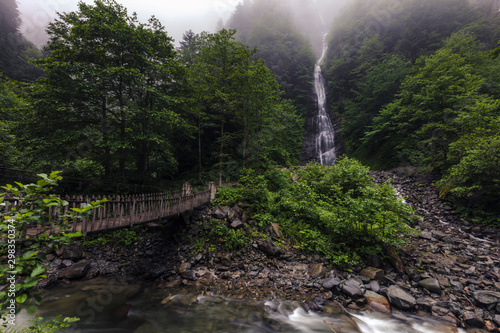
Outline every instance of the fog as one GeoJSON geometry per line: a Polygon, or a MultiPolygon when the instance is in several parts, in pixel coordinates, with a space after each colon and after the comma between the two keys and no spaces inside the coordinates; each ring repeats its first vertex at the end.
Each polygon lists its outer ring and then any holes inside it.
{"type": "MultiPolygon", "coordinates": [[[[153,15],[157,17],[165,27],[169,35],[173,37],[177,44],[182,38],[183,33],[190,29],[197,33],[204,31],[216,31],[217,23],[222,19],[225,23],[230,17],[239,3],[247,0],[116,0],[128,10],[129,14],[136,12],[140,21],[145,22],[153,15]]],[[[49,22],[57,18],[56,12],[69,12],[77,10],[77,0],[17,0],[23,21],[21,31],[26,38],[39,46],[43,45],[47,39],[45,28],[49,22]]],[[[316,44],[315,39],[320,38],[319,32],[327,30],[331,25],[331,21],[338,11],[348,0],[283,0],[287,2],[292,10],[297,27],[316,44]],[[325,24],[318,18],[318,13],[322,13],[322,18],[325,24]]],[[[84,0],[85,3],[93,4],[94,0],[84,0]]]]}
{"type": "MultiPolygon", "coordinates": [[[[153,15],[157,17],[166,28],[168,34],[174,38],[177,42],[181,39],[184,32],[190,29],[196,32],[207,31],[214,31],[220,19],[227,20],[241,0],[116,0],[127,9],[129,14],[136,12],[140,21],[145,22],[153,15]]],[[[47,24],[57,17],[56,12],[69,12],[77,10],[77,0],[18,0],[18,5],[22,16],[23,24],[21,30],[24,36],[38,46],[44,44],[47,39],[45,28],[47,24]]],[[[84,0],[85,3],[93,4],[94,0],[84,0]]]]}

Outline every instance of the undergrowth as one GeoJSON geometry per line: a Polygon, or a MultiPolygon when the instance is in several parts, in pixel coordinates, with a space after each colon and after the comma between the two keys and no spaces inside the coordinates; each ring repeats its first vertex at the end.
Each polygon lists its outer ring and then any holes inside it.
{"type": "MultiPolygon", "coordinates": [[[[324,166],[313,164],[288,170],[273,170],[261,173],[246,169],[237,188],[222,188],[218,192],[215,204],[235,205],[243,201],[248,203],[259,230],[266,230],[271,222],[279,225],[287,244],[310,253],[325,255],[333,265],[357,264],[361,258],[370,253],[381,253],[384,245],[402,245],[405,241],[405,237],[418,232],[410,227],[412,221],[416,219],[413,209],[396,198],[394,188],[388,183],[377,185],[368,173],[368,168],[362,165],[356,159],[342,158],[333,166],[324,166]]],[[[229,248],[244,245],[244,236],[231,234],[235,230],[228,230],[223,222],[211,221],[209,237],[223,242],[229,248]]]]}

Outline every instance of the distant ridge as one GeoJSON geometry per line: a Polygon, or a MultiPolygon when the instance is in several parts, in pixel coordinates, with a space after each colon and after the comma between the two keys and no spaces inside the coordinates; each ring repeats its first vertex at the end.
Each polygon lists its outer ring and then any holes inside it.
{"type": "Polygon", "coordinates": [[[478,6],[486,6],[486,8],[490,7],[489,8],[490,13],[500,13],[500,0],[467,0],[472,4],[478,6]]]}

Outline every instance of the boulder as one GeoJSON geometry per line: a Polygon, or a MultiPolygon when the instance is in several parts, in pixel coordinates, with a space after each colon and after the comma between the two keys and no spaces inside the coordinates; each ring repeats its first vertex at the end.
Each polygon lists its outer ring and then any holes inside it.
{"type": "Polygon", "coordinates": [[[371,280],[369,283],[369,286],[372,291],[376,293],[378,293],[379,292],[381,288],[379,282],[375,280],[371,280]]]}
{"type": "Polygon", "coordinates": [[[391,313],[392,311],[389,301],[387,298],[381,295],[369,290],[367,290],[364,295],[366,299],[369,306],[375,311],[386,313],[391,313]]]}
{"type": "Polygon", "coordinates": [[[235,206],[230,209],[229,210],[227,214],[228,219],[230,222],[234,221],[240,217],[241,215],[241,209],[237,206],[235,206]]]}
{"type": "Polygon", "coordinates": [[[431,292],[438,294],[441,294],[441,288],[438,280],[434,278],[428,278],[418,282],[419,286],[428,290],[431,292]]]}
{"type": "Polygon", "coordinates": [[[220,220],[224,219],[226,217],[226,213],[218,206],[217,206],[213,209],[212,213],[212,217],[213,217],[220,220]]]}
{"type": "Polygon", "coordinates": [[[239,219],[237,218],[235,219],[234,219],[230,225],[231,228],[235,229],[239,229],[244,227],[244,223],[239,219]]]}
{"type": "Polygon", "coordinates": [[[352,279],[347,280],[342,287],[342,292],[346,295],[350,297],[355,297],[353,298],[361,297],[364,295],[364,291],[365,289],[362,283],[356,280],[357,279],[350,278],[352,279]]]}
{"type": "Polygon", "coordinates": [[[483,305],[488,306],[498,303],[500,303],[500,292],[496,292],[487,290],[483,290],[481,291],[477,291],[473,293],[473,298],[479,303],[483,305]]]}
{"type": "Polygon", "coordinates": [[[59,278],[62,279],[77,279],[83,277],[87,272],[90,268],[90,263],[89,263],[85,261],[81,261],[77,263],[67,268],[66,268],[59,273],[59,278]]]}
{"type": "Polygon", "coordinates": [[[273,242],[271,238],[267,238],[265,241],[262,241],[258,243],[258,248],[267,255],[270,256],[280,256],[283,252],[283,250],[273,242]]]}
{"type": "Polygon", "coordinates": [[[192,281],[195,281],[196,279],[196,273],[194,271],[190,270],[185,270],[181,275],[182,278],[185,279],[192,281]]]}
{"type": "Polygon", "coordinates": [[[64,246],[60,252],[58,251],[60,254],[61,259],[78,260],[82,258],[83,254],[83,249],[79,246],[75,244],[70,244],[72,245],[64,246]]]}
{"type": "Polygon", "coordinates": [[[362,276],[364,276],[372,280],[378,280],[382,279],[385,274],[383,270],[381,269],[376,268],[372,267],[368,267],[364,269],[360,272],[361,277],[362,276]]]}
{"type": "Polygon", "coordinates": [[[330,290],[335,287],[337,287],[341,284],[341,280],[335,277],[330,277],[332,278],[328,278],[323,281],[323,286],[326,290],[330,290]]]}
{"type": "Polygon", "coordinates": [[[392,284],[388,289],[387,296],[391,304],[396,307],[404,310],[408,310],[412,308],[416,305],[416,299],[405,291],[399,287],[392,284]]]}
{"type": "Polygon", "coordinates": [[[474,328],[481,328],[485,326],[485,323],[483,319],[475,313],[470,311],[466,311],[463,315],[464,320],[467,325],[474,328]]]}
{"type": "Polygon", "coordinates": [[[187,262],[184,262],[180,264],[177,270],[177,273],[180,274],[184,273],[186,271],[191,269],[191,264],[187,262]]]}
{"type": "Polygon", "coordinates": [[[326,275],[326,270],[322,264],[314,263],[312,264],[310,264],[308,268],[308,275],[312,277],[320,277],[324,278],[326,275]]]}

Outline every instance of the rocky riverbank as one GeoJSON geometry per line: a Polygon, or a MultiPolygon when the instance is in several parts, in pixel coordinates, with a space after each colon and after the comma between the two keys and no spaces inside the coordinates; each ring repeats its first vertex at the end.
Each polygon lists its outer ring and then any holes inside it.
{"type": "MultiPolygon", "coordinates": [[[[389,172],[372,173],[378,181],[391,180],[399,192],[422,218],[414,227],[422,232],[411,238],[408,245],[399,250],[399,256],[388,248],[388,263],[384,264],[380,258],[374,255],[367,259],[364,265],[352,268],[350,272],[327,268],[325,258],[300,253],[294,250],[277,247],[269,237],[267,241],[255,240],[242,250],[234,253],[219,251],[195,253],[187,241],[204,219],[211,217],[226,219],[233,228],[245,228],[253,223],[243,207],[223,207],[211,210],[205,208],[197,211],[191,216],[180,217],[164,226],[150,226],[140,234],[141,239],[129,246],[110,243],[99,246],[71,246],[49,257],[50,275],[45,282],[46,287],[58,282],[69,283],[76,278],[90,278],[100,275],[120,275],[132,280],[143,280],[157,288],[187,288],[191,291],[209,292],[238,297],[300,301],[306,309],[321,311],[323,305],[335,305],[340,311],[347,307],[350,311],[371,310],[384,312],[403,311],[430,315],[444,321],[450,332],[456,331],[456,327],[465,327],[470,332],[500,332],[500,231],[493,228],[473,225],[462,219],[440,200],[428,177],[408,168],[389,172]]],[[[269,228],[273,238],[279,240],[279,228],[269,228]]]]}

